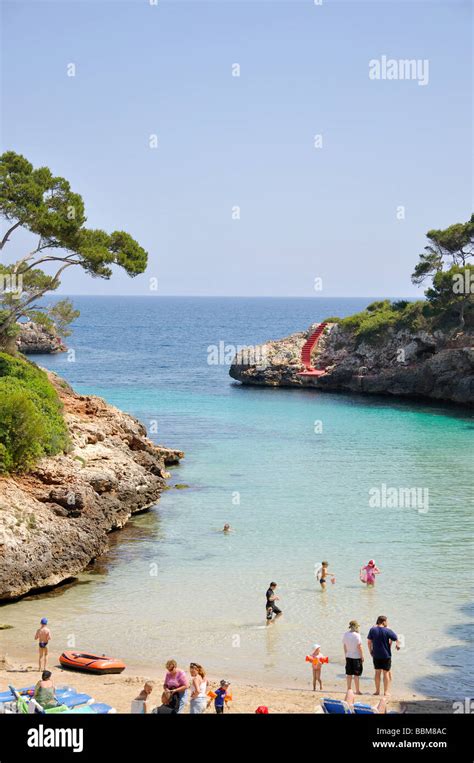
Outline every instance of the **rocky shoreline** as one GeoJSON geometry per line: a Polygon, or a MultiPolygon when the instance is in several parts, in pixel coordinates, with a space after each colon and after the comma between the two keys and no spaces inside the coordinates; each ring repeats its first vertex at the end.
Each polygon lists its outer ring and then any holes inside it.
{"type": "Polygon", "coordinates": [[[184,453],[157,445],[147,438],[145,428],[140,422],[97,397],[78,395],[61,379],[53,374],[48,374],[62,401],[72,444],[68,454],[42,459],[34,470],[26,474],[0,477],[0,600],[14,599],[34,590],[57,585],[81,572],[92,561],[107,550],[107,533],[124,526],[131,516],[154,505],[165,488],[169,473],[166,467],[178,464],[184,453]]]}
{"type": "Polygon", "coordinates": [[[17,340],[17,345],[19,352],[26,355],[33,354],[54,354],[67,351],[67,347],[58,335],[48,330],[44,327],[32,321],[27,321],[29,322],[18,324],[22,327],[17,340]]]}
{"type": "Polygon", "coordinates": [[[252,353],[244,351],[237,353],[229,370],[230,376],[243,384],[278,387],[316,388],[322,391],[341,391],[437,400],[471,407],[474,403],[474,335],[469,331],[434,332],[401,330],[388,332],[382,341],[375,343],[360,340],[352,333],[335,324],[329,324],[312,358],[315,368],[328,371],[323,377],[298,376],[303,369],[300,357],[302,346],[318,324],[313,324],[307,331],[299,332],[279,340],[269,341],[252,349],[252,353]],[[252,354],[259,362],[248,362],[252,354]]]}

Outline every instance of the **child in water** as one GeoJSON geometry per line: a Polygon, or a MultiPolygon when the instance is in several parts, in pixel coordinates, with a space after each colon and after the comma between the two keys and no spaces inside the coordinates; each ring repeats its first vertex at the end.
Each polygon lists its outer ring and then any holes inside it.
{"type": "Polygon", "coordinates": [[[366,583],[368,587],[372,587],[375,585],[376,575],[380,573],[379,568],[375,564],[375,560],[371,559],[366,566],[361,567],[360,572],[360,578],[361,582],[366,583]]]}
{"type": "Polygon", "coordinates": [[[313,651],[310,656],[313,661],[312,665],[313,677],[313,691],[316,691],[316,685],[319,681],[319,689],[322,690],[323,688],[321,678],[321,674],[322,666],[323,662],[327,662],[327,658],[322,655],[321,650],[321,646],[318,644],[314,644],[313,651]]]}
{"type": "Polygon", "coordinates": [[[335,583],[336,579],[335,577],[335,573],[329,572],[328,567],[328,561],[322,561],[321,566],[316,573],[316,578],[319,582],[321,586],[321,590],[325,590],[326,586],[327,578],[330,577],[331,579],[331,583],[335,583]]]}

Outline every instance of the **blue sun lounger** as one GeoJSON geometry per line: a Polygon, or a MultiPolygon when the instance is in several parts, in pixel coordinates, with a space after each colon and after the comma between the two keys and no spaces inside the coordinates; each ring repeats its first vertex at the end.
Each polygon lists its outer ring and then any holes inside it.
{"type": "MultiPolygon", "coordinates": [[[[15,697],[11,689],[6,691],[0,692],[0,704],[8,702],[14,701],[15,697]]],[[[76,693],[76,689],[71,686],[56,687],[56,694],[59,698],[64,694],[72,694],[76,693]]],[[[35,688],[35,684],[30,686],[26,687],[16,690],[18,694],[27,698],[33,694],[35,688]]]]}
{"type": "Polygon", "coordinates": [[[83,693],[70,693],[68,694],[63,694],[58,697],[61,703],[69,708],[73,708],[80,705],[92,704],[94,700],[91,696],[83,693]]]}
{"type": "MultiPolygon", "coordinates": [[[[359,703],[354,703],[354,713],[359,715],[372,714],[376,714],[375,709],[372,705],[367,704],[358,702],[359,703]]],[[[400,714],[396,711],[389,711],[385,714],[400,714]]]]}
{"type": "Polygon", "coordinates": [[[64,711],[64,714],[107,714],[111,712],[111,711],[115,712],[111,706],[104,703],[92,703],[84,706],[71,708],[64,711]]]}
{"type": "Polygon", "coordinates": [[[367,714],[375,714],[373,706],[363,703],[354,703],[354,713],[362,715],[367,714]]]}
{"type": "Polygon", "coordinates": [[[321,698],[321,705],[324,713],[329,714],[353,714],[353,712],[348,704],[344,700],[340,700],[328,698],[321,698]]]}

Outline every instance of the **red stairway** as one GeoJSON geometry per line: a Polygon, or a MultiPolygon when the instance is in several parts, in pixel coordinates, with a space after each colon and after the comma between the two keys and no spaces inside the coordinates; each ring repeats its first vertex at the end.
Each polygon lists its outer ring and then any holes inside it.
{"type": "Polygon", "coordinates": [[[301,351],[301,361],[305,367],[305,371],[299,373],[298,375],[305,376],[320,376],[326,373],[324,370],[318,370],[313,368],[311,364],[311,355],[312,351],[317,344],[327,325],[327,322],[322,322],[317,327],[304,344],[301,351]]]}

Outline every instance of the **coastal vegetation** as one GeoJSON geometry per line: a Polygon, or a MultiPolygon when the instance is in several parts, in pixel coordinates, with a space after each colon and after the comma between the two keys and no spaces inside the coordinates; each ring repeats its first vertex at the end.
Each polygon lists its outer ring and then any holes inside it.
{"type": "Polygon", "coordinates": [[[69,267],[79,267],[93,277],[108,279],[112,276],[114,266],[121,267],[131,278],[145,271],[148,254],[127,232],[118,230],[109,234],[102,230],[87,228],[83,198],[72,190],[66,178],[55,176],[48,167],[35,168],[26,158],[12,151],[7,151],[0,158],[0,215],[6,221],[6,230],[0,242],[0,256],[18,228],[31,233],[34,240],[31,249],[15,261],[0,261],[0,473],[24,471],[32,467],[39,458],[65,451],[69,448],[69,438],[59,398],[46,373],[19,355],[17,349],[17,338],[22,320],[30,319],[58,336],[65,337],[70,333],[69,325],[80,315],[69,300],[59,300],[49,306],[42,304],[40,299],[60,288],[62,275],[69,267]]]}
{"type": "Polygon", "coordinates": [[[70,442],[59,398],[46,373],[32,363],[20,357],[13,357],[6,353],[0,353],[0,473],[25,470],[31,467],[38,458],[67,450],[70,442]]]}
{"type": "Polygon", "coordinates": [[[0,350],[15,354],[16,340],[19,330],[18,321],[27,318],[55,326],[59,335],[66,336],[70,322],[78,316],[69,300],[62,300],[50,307],[41,304],[40,300],[48,293],[58,291],[62,275],[69,267],[79,267],[92,276],[108,279],[112,276],[114,266],[122,267],[131,278],[145,271],[148,254],[128,232],[118,230],[110,234],[100,229],[87,228],[83,197],[71,190],[70,184],[64,177],[54,176],[48,167],[35,168],[26,158],[12,151],[6,151],[0,158],[0,214],[6,222],[6,231],[0,242],[0,254],[18,229],[22,228],[33,235],[35,242],[30,250],[14,262],[0,262],[0,350]],[[46,272],[42,266],[49,268],[52,272],[46,272]]]}
{"type": "Polygon", "coordinates": [[[474,324],[474,272],[470,272],[469,261],[474,253],[474,213],[468,222],[454,224],[443,230],[428,230],[427,237],[429,242],[419,259],[412,274],[412,282],[418,285],[429,279],[430,283],[425,292],[425,300],[410,301],[406,300],[392,301],[388,300],[374,301],[363,311],[345,318],[334,317],[326,318],[327,322],[338,323],[343,331],[351,332],[362,341],[376,342],[382,340],[389,330],[429,331],[472,328],[474,324]]]}

